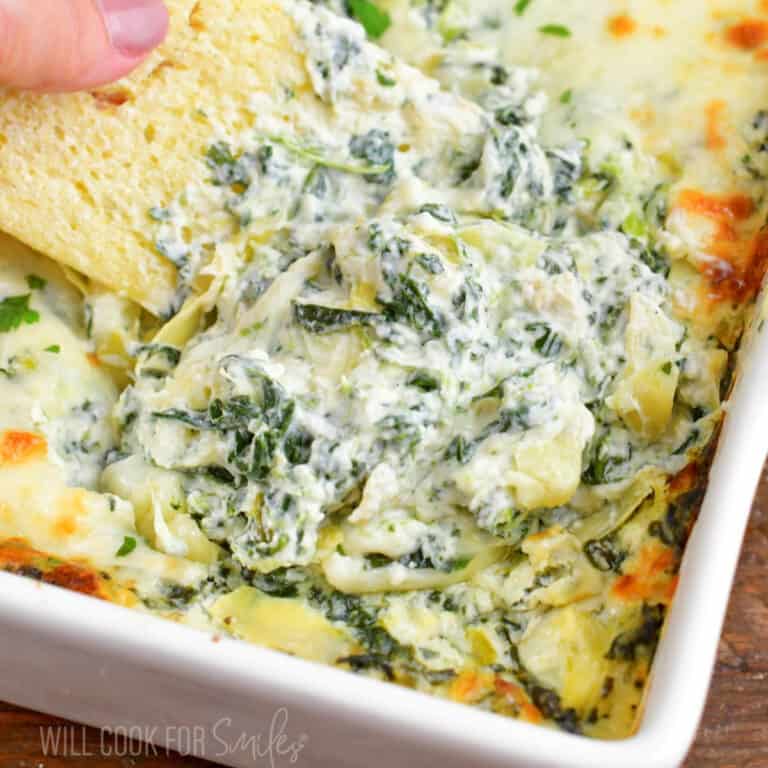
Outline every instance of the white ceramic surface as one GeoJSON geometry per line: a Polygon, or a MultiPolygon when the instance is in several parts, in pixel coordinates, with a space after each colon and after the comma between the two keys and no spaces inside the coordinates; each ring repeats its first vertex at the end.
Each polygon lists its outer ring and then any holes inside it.
{"type": "MultiPolygon", "coordinates": [[[[702,713],[741,542],[768,445],[768,334],[760,334],[751,345],[733,394],[704,503],[685,553],[678,590],[655,661],[644,720],[635,737],[619,742],[602,742],[530,725],[225,638],[215,641],[207,634],[17,576],[0,573],[0,699],[97,726],[125,732],[233,766],[388,767],[495,768],[673,768],[684,759],[702,713]]],[[[104,753],[119,749],[119,740],[104,739],[104,753]]],[[[58,752],[76,753],[77,743],[58,744],[58,752]]]]}

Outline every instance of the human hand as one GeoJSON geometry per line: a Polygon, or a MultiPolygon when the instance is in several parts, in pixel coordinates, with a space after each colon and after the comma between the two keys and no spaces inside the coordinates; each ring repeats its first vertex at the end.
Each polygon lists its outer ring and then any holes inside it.
{"type": "Polygon", "coordinates": [[[168,14],[163,0],[0,0],[0,86],[41,91],[70,91],[92,88],[120,78],[137,66],[165,37],[168,27],[168,14]]]}

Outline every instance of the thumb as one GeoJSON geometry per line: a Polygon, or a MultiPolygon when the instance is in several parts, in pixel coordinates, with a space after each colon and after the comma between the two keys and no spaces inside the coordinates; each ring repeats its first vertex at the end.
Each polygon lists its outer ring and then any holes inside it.
{"type": "Polygon", "coordinates": [[[150,51],[164,39],[168,28],[168,13],[162,0],[0,0],[0,85],[42,91],[69,91],[96,87],[124,76],[143,60],[150,51]]]}

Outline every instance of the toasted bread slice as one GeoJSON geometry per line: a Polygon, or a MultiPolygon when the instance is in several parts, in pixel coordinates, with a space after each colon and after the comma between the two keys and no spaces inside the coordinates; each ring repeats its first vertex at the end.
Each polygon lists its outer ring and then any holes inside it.
{"type": "Polygon", "coordinates": [[[291,44],[291,20],[271,0],[169,0],[172,22],[170,38],[136,73],[118,84],[96,92],[50,96],[5,93],[0,100],[0,227],[34,248],[141,303],[147,309],[160,315],[169,309],[176,289],[176,269],[155,250],[147,209],[171,199],[206,172],[200,159],[211,138],[211,123],[235,130],[248,119],[241,107],[255,91],[272,92],[278,85],[299,87],[306,79],[300,55],[291,44]],[[200,105],[205,105],[208,121],[194,118],[200,105]]]}

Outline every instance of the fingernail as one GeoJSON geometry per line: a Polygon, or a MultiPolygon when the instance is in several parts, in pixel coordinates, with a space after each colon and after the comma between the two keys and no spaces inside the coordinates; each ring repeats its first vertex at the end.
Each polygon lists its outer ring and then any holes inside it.
{"type": "Polygon", "coordinates": [[[112,47],[124,56],[133,57],[144,55],[157,46],[164,39],[168,29],[168,14],[163,0],[98,0],[112,47]]]}

